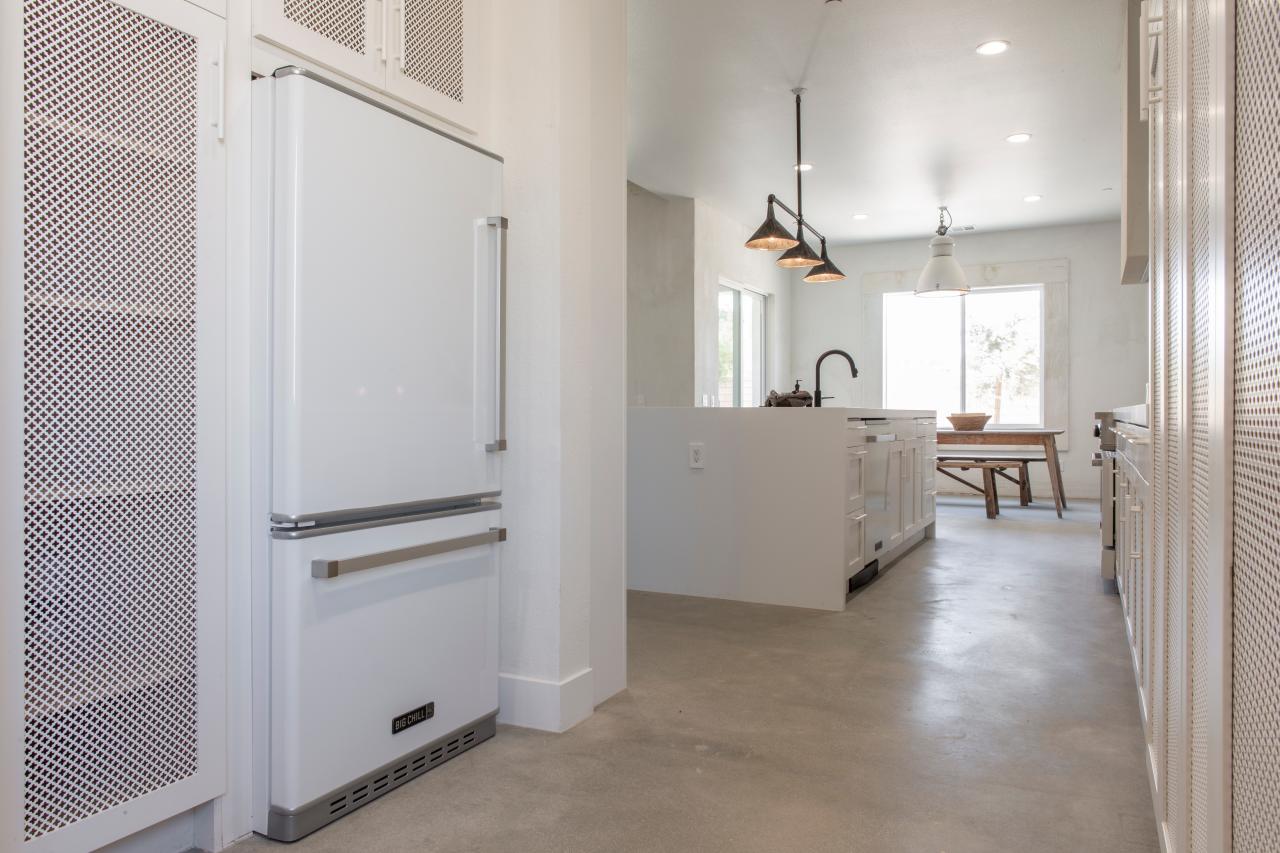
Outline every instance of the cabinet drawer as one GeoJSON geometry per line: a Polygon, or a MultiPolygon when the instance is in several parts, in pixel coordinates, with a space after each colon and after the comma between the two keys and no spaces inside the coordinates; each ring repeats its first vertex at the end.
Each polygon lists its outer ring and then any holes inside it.
{"type": "Polygon", "coordinates": [[[846,516],[846,543],[845,552],[846,568],[845,573],[846,579],[861,570],[864,565],[865,535],[865,523],[867,516],[862,511],[846,516]]]}
{"type": "Polygon", "coordinates": [[[869,451],[863,449],[856,449],[848,451],[846,465],[846,504],[845,513],[851,513],[861,510],[865,504],[866,459],[869,451]]]}
{"type": "Polygon", "coordinates": [[[867,427],[864,421],[850,421],[845,431],[846,439],[846,447],[855,447],[865,444],[867,431],[867,427]]]}
{"type": "Polygon", "coordinates": [[[931,418],[927,419],[915,419],[915,436],[921,438],[928,438],[932,439],[936,437],[937,426],[936,419],[931,418]]]}

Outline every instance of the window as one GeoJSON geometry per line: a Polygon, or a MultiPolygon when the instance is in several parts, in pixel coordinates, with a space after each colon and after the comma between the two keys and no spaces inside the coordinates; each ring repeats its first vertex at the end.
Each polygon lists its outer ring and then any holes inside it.
{"type": "Polygon", "coordinates": [[[957,411],[991,413],[993,426],[1042,426],[1044,422],[1044,295],[1042,284],[1004,288],[983,288],[957,299],[920,299],[910,292],[884,293],[883,320],[885,405],[890,408],[936,409],[941,417],[957,411]]]}
{"type": "Polygon", "coordinates": [[[718,407],[759,406],[765,393],[765,322],[766,296],[754,291],[721,285],[718,294],[718,356],[719,360],[718,407]]]}

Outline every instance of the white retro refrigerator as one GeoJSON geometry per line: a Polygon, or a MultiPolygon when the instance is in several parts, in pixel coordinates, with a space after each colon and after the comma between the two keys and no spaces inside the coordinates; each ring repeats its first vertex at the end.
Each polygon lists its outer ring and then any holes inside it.
{"type": "Polygon", "coordinates": [[[254,344],[260,379],[257,437],[263,539],[255,565],[255,828],[274,838],[294,841],[493,736],[498,702],[498,558],[506,533],[500,522],[500,458],[506,446],[504,400],[505,221],[501,216],[501,160],[295,67],[254,82],[255,290],[263,318],[254,344]]]}

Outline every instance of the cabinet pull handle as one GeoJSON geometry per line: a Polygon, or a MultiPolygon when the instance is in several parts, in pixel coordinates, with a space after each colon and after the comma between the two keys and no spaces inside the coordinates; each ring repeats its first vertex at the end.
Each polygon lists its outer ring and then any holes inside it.
{"type": "Polygon", "coordinates": [[[488,217],[485,225],[496,232],[495,308],[496,322],[495,336],[497,377],[495,395],[496,439],[485,446],[488,452],[507,451],[506,416],[507,375],[505,358],[507,333],[506,320],[507,277],[507,236],[510,224],[506,217],[488,217]]]}
{"type": "Polygon", "coordinates": [[[386,62],[387,58],[388,19],[387,0],[377,0],[379,12],[379,41],[377,47],[378,56],[380,61],[386,62]]]}
{"type": "Polygon", "coordinates": [[[343,575],[396,564],[480,546],[507,541],[507,528],[491,528],[487,532],[355,557],[335,560],[315,559],[311,565],[311,576],[316,579],[331,579],[343,575]]]}
{"type": "Polygon", "coordinates": [[[395,7],[397,23],[398,35],[396,43],[396,51],[394,59],[398,70],[403,73],[405,66],[404,59],[406,35],[406,17],[404,11],[405,7],[403,2],[398,2],[395,7]]]}
{"type": "Polygon", "coordinates": [[[217,92],[216,99],[215,115],[213,125],[216,129],[216,138],[220,141],[225,140],[225,64],[226,42],[219,42],[217,55],[213,62],[215,70],[215,79],[217,92]]]}

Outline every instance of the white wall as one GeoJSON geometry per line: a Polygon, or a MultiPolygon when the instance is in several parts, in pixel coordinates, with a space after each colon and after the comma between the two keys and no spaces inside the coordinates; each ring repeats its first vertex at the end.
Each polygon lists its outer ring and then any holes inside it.
{"type": "Polygon", "coordinates": [[[632,406],[715,406],[718,396],[718,289],[723,280],[767,295],[765,389],[791,389],[791,285],[788,273],[775,265],[776,255],[748,250],[742,246],[752,231],[702,200],[659,195],[628,183],[628,401],[632,406]]]}
{"type": "Polygon", "coordinates": [[[494,18],[496,67],[492,147],[505,156],[505,207],[511,222],[509,249],[509,450],[505,459],[504,520],[512,535],[504,550],[501,621],[502,721],[562,731],[591,713],[593,705],[625,686],[625,474],[626,340],[625,221],[626,45],[624,0],[534,0],[506,6],[494,18]]]}
{"type": "Polygon", "coordinates": [[[718,395],[718,288],[722,277],[769,296],[766,389],[785,391],[792,389],[791,363],[793,330],[790,275],[776,265],[777,254],[745,249],[743,245],[754,229],[735,221],[701,200],[695,199],[694,312],[695,333],[694,397],[696,405],[713,405],[718,395]]]}
{"type": "MultiPolygon", "coordinates": [[[[1120,234],[1118,221],[1092,224],[957,235],[956,255],[961,264],[995,264],[1063,258],[1069,261],[1069,406],[1067,423],[1054,425],[1068,430],[1070,449],[1063,453],[1064,482],[1069,496],[1097,498],[1098,472],[1089,465],[1094,443],[1090,435],[1094,412],[1144,400],[1147,377],[1147,299],[1145,287],[1119,285],[1120,234]]],[[[882,343],[879,329],[865,324],[861,280],[865,274],[921,269],[928,257],[928,234],[914,240],[829,247],[833,259],[849,277],[840,283],[809,285],[794,278],[792,308],[792,360],[796,369],[804,371],[805,387],[812,390],[812,365],[821,351],[838,346],[851,352],[865,378],[879,370],[882,343]]],[[[878,381],[851,380],[836,371],[824,372],[823,391],[837,396],[829,405],[882,406],[878,381]]],[[[1038,490],[1048,485],[1042,471],[1032,475],[1038,490]]]]}
{"type": "Polygon", "coordinates": [[[694,199],[659,195],[629,182],[627,186],[627,326],[628,402],[634,406],[684,407],[694,404],[694,262],[695,246],[694,199]]]}

